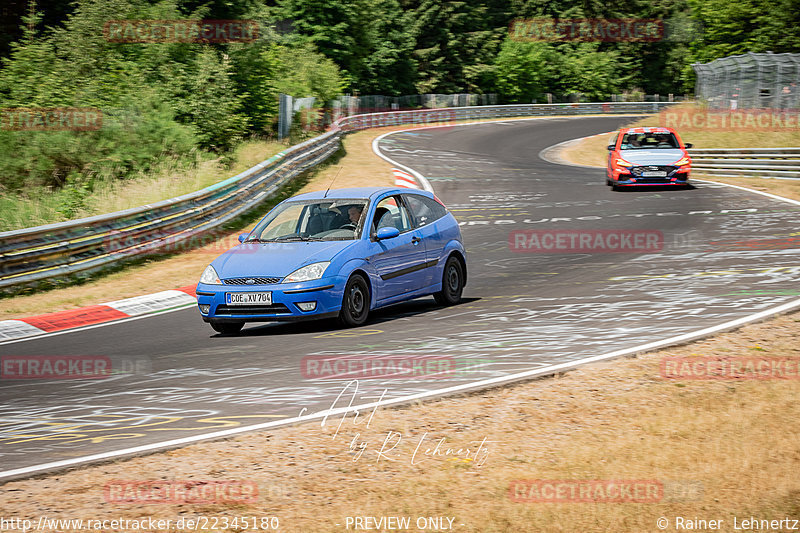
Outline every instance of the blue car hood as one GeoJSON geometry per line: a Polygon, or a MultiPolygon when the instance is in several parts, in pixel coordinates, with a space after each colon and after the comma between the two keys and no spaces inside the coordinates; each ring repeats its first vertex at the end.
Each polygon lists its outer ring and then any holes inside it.
{"type": "Polygon", "coordinates": [[[212,265],[221,279],[240,277],[258,276],[267,277],[284,277],[304,265],[322,261],[330,261],[333,257],[346,248],[358,242],[354,240],[347,241],[256,243],[241,244],[226,252],[213,261],[212,265]]]}
{"type": "Polygon", "coordinates": [[[684,152],[679,149],[637,149],[633,150],[620,150],[620,156],[621,158],[635,165],[670,165],[675,162],[684,157],[684,152]]]}

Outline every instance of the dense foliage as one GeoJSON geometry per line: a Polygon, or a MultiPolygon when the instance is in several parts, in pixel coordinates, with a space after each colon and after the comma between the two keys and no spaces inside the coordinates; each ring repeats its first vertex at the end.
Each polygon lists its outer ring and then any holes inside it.
{"type": "Polygon", "coordinates": [[[498,93],[502,102],[544,101],[548,92],[560,98],[575,92],[596,100],[631,89],[651,94],[683,93],[693,89],[692,63],[749,51],[797,52],[800,48],[800,0],[741,0],[634,0],[623,5],[591,0],[455,0],[78,0],[72,4],[54,0],[18,1],[8,7],[0,44],[0,107],[96,107],[104,110],[103,128],[96,131],[66,132],[21,132],[0,130],[0,190],[17,191],[66,186],[81,191],[91,187],[94,180],[121,178],[144,171],[167,158],[188,158],[199,152],[224,154],[244,137],[274,133],[280,92],[327,102],[342,93],[398,95],[420,93],[498,93]],[[187,19],[255,19],[261,29],[258,40],[248,43],[160,43],[138,44],[111,42],[103,36],[103,24],[112,19],[187,19]],[[529,42],[511,39],[508,25],[517,18],[548,18],[659,19],[667,22],[667,37],[657,42],[529,42]]]}

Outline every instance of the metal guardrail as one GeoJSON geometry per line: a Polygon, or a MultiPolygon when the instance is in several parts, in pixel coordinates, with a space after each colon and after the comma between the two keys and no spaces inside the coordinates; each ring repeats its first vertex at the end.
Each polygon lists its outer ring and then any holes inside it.
{"type": "Polygon", "coordinates": [[[692,169],[699,173],[723,177],[735,177],[742,176],[790,179],[800,179],[800,147],[788,148],[735,148],[697,149],[689,150],[692,160],[692,169]]]}
{"type": "Polygon", "coordinates": [[[131,209],[72,221],[0,233],[0,288],[35,282],[39,280],[95,270],[143,253],[158,251],[193,238],[241,215],[273,194],[291,178],[322,161],[339,149],[340,132],[333,131],[287,149],[240,174],[196,192],[160,202],[131,209]]]}
{"type": "Polygon", "coordinates": [[[196,192],[132,209],[59,223],[0,233],[0,289],[97,270],[139,254],[159,251],[203,234],[248,211],[274,194],[291,178],[325,160],[339,148],[343,133],[381,126],[428,124],[488,118],[563,115],[609,114],[642,114],[658,112],[673,102],[612,102],[608,103],[534,104],[428,109],[367,114],[344,117],[334,123],[331,131],[287,149],[240,174],[196,192]]]}
{"type": "Polygon", "coordinates": [[[519,117],[540,117],[556,115],[619,114],[645,114],[656,113],[677,102],[606,102],[602,103],[539,104],[523,104],[488,106],[473,106],[384,112],[355,115],[341,118],[335,124],[343,131],[354,131],[377,127],[408,124],[416,124],[421,125],[453,121],[519,117]]]}

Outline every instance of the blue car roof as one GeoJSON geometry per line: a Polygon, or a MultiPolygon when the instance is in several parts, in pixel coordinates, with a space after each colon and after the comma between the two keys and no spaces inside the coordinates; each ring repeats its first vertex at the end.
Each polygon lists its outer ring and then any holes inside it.
{"type": "MultiPolygon", "coordinates": [[[[327,192],[323,190],[310,192],[294,196],[289,200],[311,200],[327,198],[371,198],[378,195],[389,192],[399,193],[410,192],[409,188],[391,187],[361,187],[359,188],[353,188],[331,189],[327,192]]],[[[422,193],[427,196],[431,196],[424,191],[418,190],[414,190],[414,192],[422,193]]]]}

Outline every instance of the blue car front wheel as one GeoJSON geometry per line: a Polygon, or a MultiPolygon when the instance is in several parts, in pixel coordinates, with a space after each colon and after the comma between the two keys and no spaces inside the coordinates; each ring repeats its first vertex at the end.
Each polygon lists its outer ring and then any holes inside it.
{"type": "Polygon", "coordinates": [[[455,257],[451,255],[446,262],[443,273],[442,286],[442,290],[434,294],[435,300],[441,305],[453,305],[458,304],[461,300],[464,284],[464,272],[461,262],[455,257]]]}
{"type": "Polygon", "coordinates": [[[345,288],[341,310],[339,315],[339,319],[342,324],[349,327],[359,326],[364,324],[368,318],[370,307],[370,295],[368,285],[364,277],[360,274],[354,274],[348,281],[345,288]]]}

